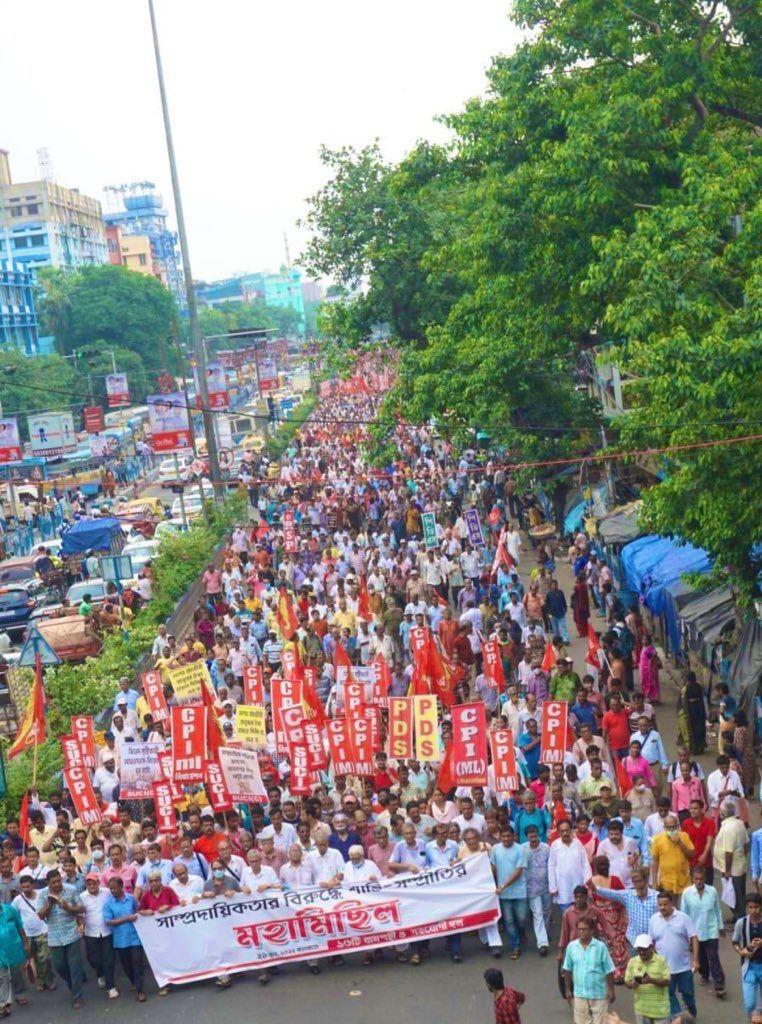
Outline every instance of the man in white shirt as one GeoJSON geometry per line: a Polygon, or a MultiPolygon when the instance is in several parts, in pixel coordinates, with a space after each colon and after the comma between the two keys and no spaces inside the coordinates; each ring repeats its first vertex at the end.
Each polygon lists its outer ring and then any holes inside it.
{"type": "Polygon", "coordinates": [[[104,803],[111,803],[113,799],[113,794],[120,781],[119,776],[115,769],[115,760],[113,755],[105,760],[103,766],[97,769],[93,776],[92,783],[94,787],[99,789],[104,803]]]}
{"type": "Polygon", "coordinates": [[[474,812],[473,803],[471,797],[465,797],[460,800],[460,805],[461,813],[452,820],[459,826],[461,834],[468,828],[472,828],[476,829],[482,838],[485,832],[485,819],[483,815],[474,812]]]}
{"type": "Polygon", "coordinates": [[[198,875],[190,875],[186,864],[182,862],[173,864],[173,871],[174,877],[169,884],[170,888],[174,890],[180,901],[180,905],[186,905],[197,902],[201,897],[204,886],[204,880],[198,875]]]}
{"type": "Polygon", "coordinates": [[[558,825],[559,838],[551,844],[548,865],[548,877],[549,889],[553,900],[557,903],[562,914],[571,906],[574,900],[574,887],[586,884],[592,873],[584,847],[572,834],[571,824],[567,821],[561,821],[558,825]]]}
{"type": "Polygon", "coordinates": [[[260,834],[260,838],[273,837],[275,848],[281,850],[287,854],[289,849],[293,843],[297,842],[297,834],[294,826],[284,821],[282,811],[278,808],[271,810],[270,817],[271,824],[265,827],[260,834]]]}
{"type": "Polygon", "coordinates": [[[730,758],[726,755],[721,755],[716,759],[717,769],[710,773],[707,779],[707,789],[709,800],[709,807],[713,810],[719,807],[726,798],[739,799],[744,796],[743,788],[740,777],[736,771],[730,768],[730,758]]]}
{"type": "Polygon", "coordinates": [[[328,839],[320,833],[315,840],[316,850],[308,854],[304,861],[311,867],[315,884],[322,888],[332,888],[340,885],[343,878],[345,863],[339,851],[328,846],[328,839]]]}
{"type": "Polygon", "coordinates": [[[247,855],[247,863],[242,872],[241,879],[241,887],[244,892],[259,894],[271,889],[282,890],[284,886],[273,868],[263,864],[262,853],[258,850],[252,848],[247,855]]]}
{"type": "Polygon", "coordinates": [[[85,951],[88,962],[96,974],[98,987],[107,989],[109,998],[114,998],[118,995],[114,982],[114,968],[115,964],[111,930],[104,921],[103,908],[110,896],[108,889],[102,888],[100,874],[90,872],[86,877],[85,889],[79,897],[85,909],[84,926],[85,951]]]}
{"type": "Polygon", "coordinates": [[[378,867],[371,861],[365,858],[363,845],[354,845],[349,848],[349,859],[344,866],[343,885],[358,885],[370,882],[377,882],[381,879],[378,867]]]}

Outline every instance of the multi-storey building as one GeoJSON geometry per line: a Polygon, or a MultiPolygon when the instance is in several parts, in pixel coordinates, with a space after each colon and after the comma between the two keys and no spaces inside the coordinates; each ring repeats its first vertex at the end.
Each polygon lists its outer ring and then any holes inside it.
{"type": "Polygon", "coordinates": [[[16,262],[0,257],[0,350],[15,348],[26,355],[34,355],[39,351],[38,340],[38,326],[35,303],[33,275],[16,262]]]}
{"type": "Polygon", "coordinates": [[[306,324],[304,302],[302,291],[302,275],[300,269],[282,267],[278,273],[263,272],[239,275],[224,280],[196,285],[196,290],[199,303],[209,306],[214,306],[229,302],[249,302],[258,298],[264,300],[268,305],[283,308],[290,308],[298,314],[300,327],[299,331],[303,336],[306,324]]]}
{"type": "Polygon", "coordinates": [[[0,258],[20,264],[31,273],[44,266],[75,268],[109,262],[101,205],[99,201],[80,193],[78,189],[67,188],[47,180],[18,183],[12,181],[8,152],[0,149],[0,258]]]}
{"type": "Polygon", "coordinates": [[[124,208],[116,211],[107,211],[104,216],[107,227],[119,227],[123,245],[130,236],[146,236],[150,241],[152,257],[151,266],[148,271],[162,280],[175,297],[181,308],[185,307],[185,294],[184,279],[177,244],[177,234],[167,227],[168,212],[164,207],[161,194],[148,187],[134,186],[120,186],[109,191],[121,192],[124,208]]]}

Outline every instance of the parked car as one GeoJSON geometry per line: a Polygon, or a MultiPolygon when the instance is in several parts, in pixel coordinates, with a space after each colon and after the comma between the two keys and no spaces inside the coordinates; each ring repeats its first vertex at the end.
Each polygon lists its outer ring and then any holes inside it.
{"type": "Polygon", "coordinates": [[[157,557],[159,545],[157,541],[153,540],[145,541],[142,540],[126,545],[121,554],[130,557],[132,563],[133,575],[137,576],[138,572],[150,561],[152,561],[157,557]]]}
{"type": "Polygon", "coordinates": [[[159,475],[158,479],[160,484],[165,485],[172,483],[178,480],[186,480],[188,475],[188,470],[193,460],[186,456],[178,456],[176,465],[174,457],[163,460],[160,464],[159,469],[159,475]]]}
{"type": "Polygon", "coordinates": [[[18,585],[0,587],[0,629],[10,635],[23,632],[33,611],[38,605],[37,599],[31,595],[27,586],[18,585]]]}
{"type": "Polygon", "coordinates": [[[91,603],[96,606],[104,603],[106,599],[106,582],[100,578],[92,578],[92,579],[76,582],[69,589],[67,593],[67,600],[70,606],[77,608],[81,603],[85,595],[89,594],[91,598],[91,603]]]}

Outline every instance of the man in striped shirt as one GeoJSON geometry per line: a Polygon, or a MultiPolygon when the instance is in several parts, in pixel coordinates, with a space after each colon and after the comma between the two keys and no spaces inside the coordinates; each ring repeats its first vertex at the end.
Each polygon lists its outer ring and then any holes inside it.
{"type": "Polygon", "coordinates": [[[657,891],[649,887],[647,873],[641,869],[637,869],[632,872],[631,879],[633,887],[622,891],[597,887],[591,880],[587,883],[593,892],[604,898],[616,901],[624,905],[628,915],[627,938],[630,944],[634,949],[634,941],[637,936],[648,932],[648,926],[651,918],[658,910],[657,891]]]}

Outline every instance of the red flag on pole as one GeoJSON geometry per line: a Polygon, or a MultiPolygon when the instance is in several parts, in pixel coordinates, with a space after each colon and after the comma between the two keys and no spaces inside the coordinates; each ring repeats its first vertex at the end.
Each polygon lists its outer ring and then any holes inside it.
{"type": "Polygon", "coordinates": [[[550,672],[557,662],[557,655],[552,643],[548,642],[546,645],[543,659],[541,667],[543,671],[550,672]]]}
{"type": "Polygon", "coordinates": [[[585,663],[600,670],[600,664],[599,653],[601,646],[599,638],[592,625],[588,622],[588,644],[585,659],[585,663]]]}
{"type": "Polygon", "coordinates": [[[456,784],[452,763],[452,743],[448,743],[444,752],[436,782],[436,788],[446,794],[454,788],[456,784]]]}
{"type": "Polygon", "coordinates": [[[496,575],[501,564],[505,565],[509,568],[515,568],[516,563],[507,550],[504,540],[504,530],[500,535],[496,551],[491,570],[491,575],[496,575]]]}
{"type": "Polygon", "coordinates": [[[45,706],[45,695],[42,672],[41,655],[37,654],[35,662],[35,677],[21,724],[13,743],[6,754],[9,762],[24,751],[31,749],[43,743],[46,737],[45,706]]]}
{"type": "Polygon", "coordinates": [[[281,632],[286,641],[290,641],[293,637],[298,627],[298,622],[291,599],[285,587],[281,587],[276,614],[276,618],[281,632]]]}
{"type": "Polygon", "coordinates": [[[358,616],[368,623],[372,618],[369,600],[369,594],[365,574],[360,576],[358,592],[358,616]]]}

